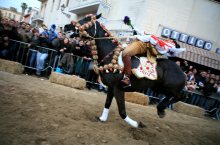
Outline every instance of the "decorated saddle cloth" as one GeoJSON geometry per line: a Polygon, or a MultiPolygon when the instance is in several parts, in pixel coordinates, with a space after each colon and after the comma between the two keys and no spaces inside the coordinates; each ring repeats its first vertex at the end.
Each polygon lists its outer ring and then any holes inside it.
{"type": "Polygon", "coordinates": [[[134,68],[133,67],[132,72],[137,78],[144,78],[144,77],[149,79],[152,80],[156,80],[157,78],[157,74],[156,67],[157,63],[156,62],[154,63],[150,62],[147,58],[148,57],[140,57],[140,62],[137,68],[134,68]]]}
{"type": "MultiPolygon", "coordinates": [[[[138,57],[134,56],[132,59],[132,73],[138,78],[146,78],[152,80],[157,80],[157,74],[156,67],[157,63],[156,60],[153,64],[151,61],[149,61],[147,57],[138,57]]],[[[119,65],[122,67],[124,67],[124,64],[122,60],[122,53],[120,53],[118,60],[119,65]]]]}

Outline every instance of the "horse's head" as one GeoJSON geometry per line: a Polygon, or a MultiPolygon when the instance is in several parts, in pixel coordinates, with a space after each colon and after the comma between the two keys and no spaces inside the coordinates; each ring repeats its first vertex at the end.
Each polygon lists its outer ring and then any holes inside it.
{"type": "Polygon", "coordinates": [[[119,53],[122,49],[122,48],[115,37],[114,39],[113,36],[110,31],[106,29],[104,25],[97,21],[97,19],[101,17],[101,14],[97,15],[96,15],[88,14],[90,15],[86,15],[83,19],[79,20],[76,26],[79,30],[80,36],[85,38],[91,40],[91,46],[93,58],[94,65],[99,66],[99,70],[104,70],[106,71],[111,70],[118,69],[118,65],[117,64],[119,53]]]}
{"type": "Polygon", "coordinates": [[[97,36],[98,34],[97,35],[98,31],[100,34],[100,30],[97,31],[98,27],[99,29],[99,24],[96,20],[100,18],[101,16],[101,14],[97,15],[89,14],[87,15],[83,18],[84,19],[79,20],[77,24],[76,25],[77,28],[79,29],[81,36],[85,37],[89,37],[92,38],[97,36]]]}

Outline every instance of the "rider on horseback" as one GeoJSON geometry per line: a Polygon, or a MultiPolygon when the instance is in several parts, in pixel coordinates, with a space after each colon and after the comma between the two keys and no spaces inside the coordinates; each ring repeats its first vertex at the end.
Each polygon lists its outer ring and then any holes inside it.
{"type": "Polygon", "coordinates": [[[123,83],[127,86],[131,86],[130,82],[131,68],[131,57],[136,55],[139,54],[147,54],[147,56],[148,60],[152,63],[155,63],[156,61],[156,57],[159,55],[174,56],[178,53],[185,51],[185,48],[178,48],[181,46],[174,41],[169,39],[165,40],[162,40],[157,37],[154,35],[137,35],[137,41],[132,42],[122,53],[122,57],[124,64],[124,77],[122,80],[123,83]]]}

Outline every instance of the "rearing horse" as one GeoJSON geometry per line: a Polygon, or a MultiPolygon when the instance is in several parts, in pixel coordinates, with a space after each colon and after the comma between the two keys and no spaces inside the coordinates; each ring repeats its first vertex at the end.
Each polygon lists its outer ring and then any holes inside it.
{"type": "Polygon", "coordinates": [[[118,51],[122,50],[118,43],[112,42],[115,40],[109,39],[97,39],[101,37],[111,36],[109,31],[102,25],[97,21],[96,21],[100,16],[89,15],[84,18],[80,20],[76,26],[79,30],[81,35],[91,40],[92,44],[92,50],[94,65],[99,66],[100,74],[102,80],[104,84],[108,86],[107,96],[104,108],[102,114],[98,119],[103,122],[107,120],[109,113],[109,109],[111,105],[113,97],[114,96],[116,100],[121,118],[125,120],[128,124],[134,127],[143,127],[143,124],[132,119],[127,115],[125,105],[125,96],[124,98],[125,91],[136,91],[140,92],[149,88],[159,93],[162,93],[167,96],[157,105],[157,112],[160,118],[165,117],[165,108],[172,103],[178,102],[181,98],[180,92],[184,88],[186,79],[184,74],[180,68],[180,67],[170,60],[166,59],[161,59],[157,60],[157,66],[158,80],[150,80],[145,78],[139,79],[132,75],[131,75],[130,79],[132,87],[127,90],[124,89],[120,80],[123,78],[123,74],[119,68],[117,68],[117,62],[115,62],[115,55],[117,56],[118,51]]]}

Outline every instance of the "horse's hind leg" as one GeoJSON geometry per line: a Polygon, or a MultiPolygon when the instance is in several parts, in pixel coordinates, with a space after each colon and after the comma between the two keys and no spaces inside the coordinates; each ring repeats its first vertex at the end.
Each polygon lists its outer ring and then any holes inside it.
{"type": "Polygon", "coordinates": [[[134,120],[133,120],[127,116],[125,106],[125,102],[124,95],[125,93],[117,88],[116,86],[114,90],[115,97],[118,107],[119,113],[122,119],[123,119],[130,125],[136,128],[139,127],[144,127],[144,126],[140,121],[140,124],[138,124],[138,122],[134,120]]]}
{"type": "Polygon", "coordinates": [[[166,113],[165,115],[165,110],[168,105],[170,104],[170,99],[173,97],[167,97],[167,96],[160,102],[159,103],[157,106],[157,113],[160,118],[161,118],[165,117],[166,113]]]}
{"type": "Polygon", "coordinates": [[[157,112],[159,117],[161,118],[165,117],[166,113],[165,115],[165,110],[168,106],[177,102],[181,100],[182,99],[180,94],[174,95],[177,97],[174,97],[166,96],[157,106],[157,112]]]}
{"type": "Polygon", "coordinates": [[[109,109],[111,105],[114,94],[113,93],[113,89],[111,88],[109,88],[107,94],[107,96],[105,104],[105,108],[103,110],[102,114],[98,119],[101,121],[105,122],[107,120],[109,113],[109,109]]]}

